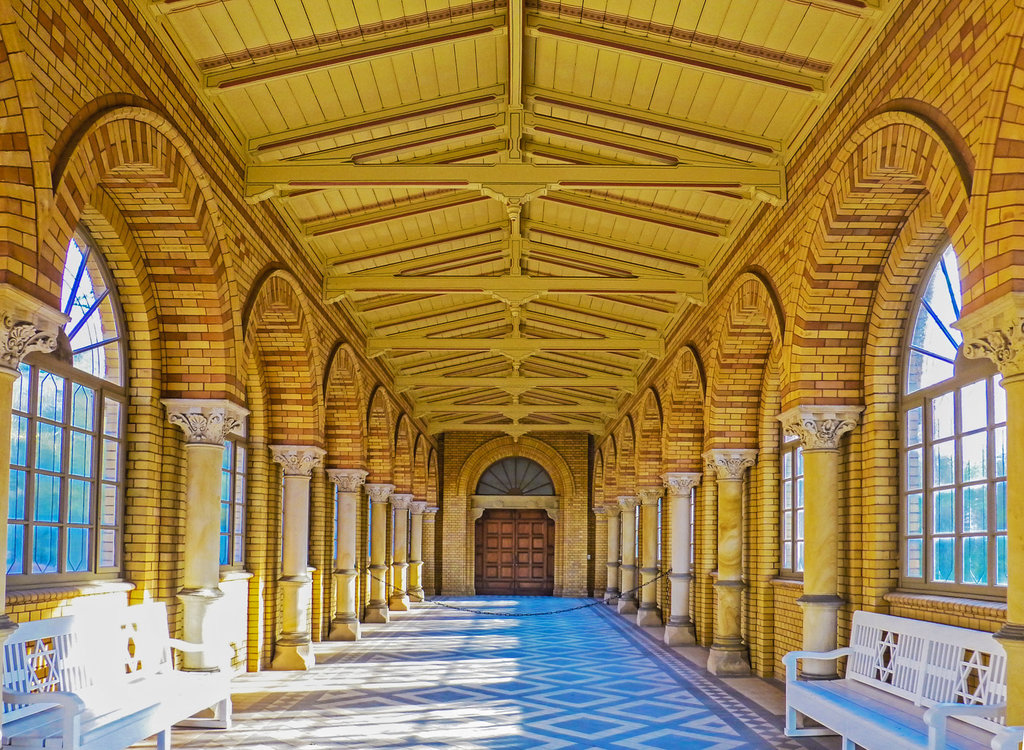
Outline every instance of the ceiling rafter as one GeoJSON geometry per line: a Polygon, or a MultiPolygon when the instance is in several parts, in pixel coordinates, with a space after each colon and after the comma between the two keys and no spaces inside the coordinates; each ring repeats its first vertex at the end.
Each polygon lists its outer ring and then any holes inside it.
{"type": "Polygon", "coordinates": [[[616,415],[616,407],[602,404],[554,405],[496,404],[454,404],[450,403],[418,402],[413,411],[414,417],[421,418],[437,414],[496,414],[515,419],[543,414],[564,414],[579,415],[590,414],[610,418],[616,415]]]}
{"type": "Polygon", "coordinates": [[[871,17],[877,15],[882,8],[885,0],[789,0],[795,3],[806,6],[863,17],[871,17]]]}
{"type": "MultiPolygon", "coordinates": [[[[527,258],[539,263],[544,263],[574,267],[589,271],[612,276],[615,272],[626,275],[642,275],[650,273],[664,273],[663,268],[636,261],[596,254],[533,240],[529,240],[524,246],[527,258]]],[[[658,262],[677,264],[683,268],[694,269],[693,263],[663,259],[658,262]]]]}
{"type": "Polygon", "coordinates": [[[486,423],[477,423],[465,421],[431,421],[426,422],[427,431],[432,435],[444,432],[495,432],[508,434],[515,437],[532,433],[551,432],[587,432],[597,435],[603,434],[605,429],[605,421],[595,422],[579,420],[568,420],[558,423],[532,424],[522,424],[508,423],[504,424],[486,423]]]}
{"type": "Polygon", "coordinates": [[[613,239],[608,241],[598,240],[588,233],[583,232],[532,220],[527,220],[524,224],[524,230],[530,234],[538,234],[588,245],[622,255],[630,255],[642,258],[674,263],[696,269],[700,269],[704,266],[699,260],[691,256],[681,255],[667,251],[663,251],[618,239],[613,239]]]}
{"type": "Polygon", "coordinates": [[[579,165],[590,164],[621,165],[630,163],[614,158],[577,151],[558,145],[540,143],[531,138],[524,138],[524,149],[532,157],[539,157],[553,159],[566,163],[579,165]]]}
{"type": "Polygon", "coordinates": [[[364,210],[320,218],[316,220],[305,222],[302,226],[303,231],[307,236],[316,237],[368,226],[393,220],[407,218],[444,210],[488,199],[476,192],[454,191],[421,200],[404,201],[387,208],[377,206],[364,210]]]}
{"type": "Polygon", "coordinates": [[[428,28],[326,49],[318,49],[287,58],[203,73],[202,86],[209,93],[216,94],[249,86],[265,84],[270,81],[290,77],[307,75],[315,71],[391,55],[406,53],[411,50],[485,36],[505,33],[504,15],[487,16],[434,28],[428,28]]]}
{"type": "Polygon", "coordinates": [[[309,159],[336,159],[343,162],[363,163],[389,155],[440,144],[449,141],[469,138],[502,130],[505,126],[505,119],[502,114],[481,116],[380,137],[368,142],[361,142],[346,146],[319,151],[314,155],[310,155],[309,159]]]}
{"type": "Polygon", "coordinates": [[[775,67],[747,58],[734,56],[656,39],[629,36],[595,25],[564,21],[554,18],[530,14],[529,34],[550,36],[584,44],[594,45],[624,53],[656,59],[705,71],[803,94],[822,95],[825,90],[826,78],[821,74],[810,74],[787,67],[775,67]]]}
{"type": "Polygon", "coordinates": [[[385,337],[368,337],[367,342],[367,353],[371,358],[394,350],[431,351],[475,351],[492,352],[511,356],[522,357],[541,352],[624,351],[660,357],[664,355],[664,342],[660,339],[652,339],[636,337],[596,338],[547,338],[436,338],[417,336],[389,336],[385,337]]]}
{"type": "Polygon", "coordinates": [[[506,150],[508,145],[507,138],[502,137],[498,139],[451,149],[441,152],[403,159],[403,164],[451,164],[473,159],[478,159],[499,154],[506,150]]]}
{"type": "Polygon", "coordinates": [[[560,191],[541,196],[539,200],[560,204],[663,226],[721,240],[727,235],[727,227],[721,222],[706,217],[685,215],[668,208],[656,210],[633,206],[609,200],[567,191],[560,191]]]}
{"type": "MultiPolygon", "coordinates": [[[[361,251],[328,258],[328,273],[343,273],[345,265],[353,262],[369,260],[377,261],[386,256],[423,250],[452,242],[462,242],[471,239],[489,237],[496,233],[507,234],[507,227],[502,223],[494,223],[467,230],[456,230],[451,232],[436,234],[428,238],[420,238],[390,245],[379,246],[361,251]]],[[[480,245],[493,241],[489,239],[476,244],[480,245]]]]}
{"type": "Polygon", "coordinates": [[[636,379],[632,377],[601,377],[597,376],[575,377],[537,377],[519,376],[497,377],[458,377],[427,375],[398,375],[395,380],[395,387],[398,392],[404,392],[416,388],[434,387],[447,388],[491,388],[515,395],[525,393],[535,389],[568,387],[573,388],[616,388],[633,392],[636,388],[636,379]]]}

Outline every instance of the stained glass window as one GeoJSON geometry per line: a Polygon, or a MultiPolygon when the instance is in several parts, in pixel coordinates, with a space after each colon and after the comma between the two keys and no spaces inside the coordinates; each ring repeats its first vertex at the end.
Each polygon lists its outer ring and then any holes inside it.
{"type": "Polygon", "coordinates": [[[492,464],[479,479],[475,495],[555,495],[554,486],[549,475],[539,463],[524,457],[507,457],[492,464]]]}

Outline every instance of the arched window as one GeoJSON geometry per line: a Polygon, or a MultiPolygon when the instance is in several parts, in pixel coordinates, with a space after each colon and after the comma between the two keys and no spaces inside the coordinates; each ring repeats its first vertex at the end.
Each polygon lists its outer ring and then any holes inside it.
{"type": "Polygon", "coordinates": [[[28,584],[40,577],[87,577],[98,574],[116,575],[120,566],[120,533],[123,502],[125,390],[125,358],[120,311],[107,269],[86,238],[79,233],[69,244],[62,282],[61,309],[70,319],[58,336],[58,349],[50,354],[31,354],[20,367],[20,377],[14,386],[11,475],[8,523],[7,573],[28,584]]]}
{"type": "Polygon", "coordinates": [[[480,477],[475,494],[480,495],[555,495],[554,486],[549,475],[539,463],[524,457],[506,457],[492,464],[480,477]]]}
{"type": "Polygon", "coordinates": [[[902,583],[908,587],[944,588],[952,592],[1004,597],[1007,579],[1006,490],[1006,403],[1000,377],[988,360],[968,360],[961,355],[962,336],[952,325],[960,316],[961,298],[956,253],[948,246],[929,273],[907,333],[902,404],[902,583]]]}

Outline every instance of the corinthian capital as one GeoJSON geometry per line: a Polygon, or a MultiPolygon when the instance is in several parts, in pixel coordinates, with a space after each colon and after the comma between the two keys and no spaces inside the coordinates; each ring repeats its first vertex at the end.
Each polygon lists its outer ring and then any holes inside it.
{"type": "Polygon", "coordinates": [[[688,496],[691,492],[700,482],[702,478],[702,474],[698,472],[671,472],[663,475],[662,478],[666,485],[669,495],[674,497],[683,496],[688,496]]]}
{"type": "Polygon", "coordinates": [[[400,510],[406,510],[410,508],[412,503],[414,500],[414,495],[405,493],[400,493],[391,495],[391,503],[394,508],[400,510]]]}
{"type": "Polygon", "coordinates": [[[25,293],[4,283],[0,288],[0,367],[16,371],[26,355],[33,352],[51,352],[56,349],[59,330],[69,320],[66,316],[52,309],[25,293]]]}
{"type": "Polygon", "coordinates": [[[969,358],[987,358],[994,362],[1004,377],[1012,377],[1024,374],[1024,293],[1012,292],[959,319],[954,325],[964,334],[963,354],[969,358]]]}
{"type": "Polygon", "coordinates": [[[858,406],[800,405],[785,412],[778,417],[785,431],[795,434],[799,437],[805,450],[838,450],[839,442],[842,436],[856,427],[864,407],[858,406]]]}
{"type": "Polygon", "coordinates": [[[297,445],[279,445],[270,446],[274,460],[282,465],[284,472],[286,476],[310,476],[313,469],[321,464],[326,451],[320,447],[297,445]]]}
{"type": "Polygon", "coordinates": [[[389,484],[366,484],[365,487],[368,497],[372,503],[386,503],[390,498],[396,486],[389,484]]]}
{"type": "Polygon", "coordinates": [[[223,445],[228,434],[240,426],[249,411],[229,401],[218,399],[164,399],[163,403],[168,413],[168,420],[182,429],[186,437],[186,443],[192,444],[223,445]]]}
{"type": "Polygon", "coordinates": [[[360,469],[328,469],[327,474],[330,480],[336,485],[339,492],[346,493],[356,493],[364,483],[368,472],[360,469]]]}
{"type": "Polygon", "coordinates": [[[664,490],[662,487],[656,487],[654,488],[644,488],[638,489],[638,496],[639,504],[649,506],[656,505],[664,490]]]}
{"type": "Polygon", "coordinates": [[[618,505],[623,510],[627,512],[632,511],[636,508],[639,503],[637,496],[628,496],[624,495],[617,498],[618,505]]]}
{"type": "Polygon", "coordinates": [[[413,501],[410,506],[410,511],[412,515],[422,515],[425,511],[427,507],[427,502],[422,500],[417,501],[413,501]]]}
{"type": "Polygon", "coordinates": [[[714,449],[704,453],[703,457],[708,468],[714,470],[719,480],[741,480],[745,470],[754,466],[758,451],[754,449],[743,449],[739,450],[725,449],[714,449]]]}

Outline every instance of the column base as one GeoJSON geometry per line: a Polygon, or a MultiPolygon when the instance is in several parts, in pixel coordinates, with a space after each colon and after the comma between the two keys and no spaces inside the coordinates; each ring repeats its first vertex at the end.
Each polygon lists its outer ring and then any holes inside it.
{"type": "Polygon", "coordinates": [[[603,600],[607,604],[617,604],[619,597],[619,592],[617,588],[605,589],[603,600]]]}
{"type": "Polygon", "coordinates": [[[370,602],[366,607],[365,615],[363,621],[367,623],[387,623],[390,621],[388,605],[386,602],[370,602]]]}
{"type": "Polygon", "coordinates": [[[728,677],[748,676],[752,674],[747,651],[745,647],[740,647],[712,645],[708,658],[707,667],[708,672],[714,675],[728,677]]]}
{"type": "Polygon", "coordinates": [[[343,618],[338,618],[332,621],[328,639],[332,641],[352,641],[359,640],[361,635],[360,623],[353,617],[347,617],[343,618]]]}
{"type": "Polygon", "coordinates": [[[672,623],[671,621],[666,625],[664,637],[664,644],[671,646],[683,646],[696,645],[696,641],[694,627],[692,623],[672,623]]]}
{"type": "Polygon", "coordinates": [[[406,595],[396,595],[391,597],[389,601],[389,607],[390,611],[403,612],[409,611],[410,598],[406,595]]]}
{"type": "Polygon", "coordinates": [[[414,588],[409,591],[409,602],[423,602],[425,599],[425,594],[423,588],[414,588]]]}
{"type": "Polygon", "coordinates": [[[641,627],[660,627],[663,623],[661,610],[656,606],[646,606],[641,604],[637,613],[637,625],[641,627]]]}
{"type": "Polygon", "coordinates": [[[0,614],[0,644],[4,643],[19,627],[19,623],[15,622],[6,614],[0,614]]]}
{"type": "Polygon", "coordinates": [[[625,598],[619,598],[617,602],[617,612],[620,614],[636,614],[638,611],[638,605],[636,600],[625,598]]]}
{"type": "Polygon", "coordinates": [[[307,671],[315,665],[315,657],[312,649],[312,645],[307,636],[291,636],[285,635],[275,645],[275,653],[271,663],[271,669],[277,671],[307,671]]]}

